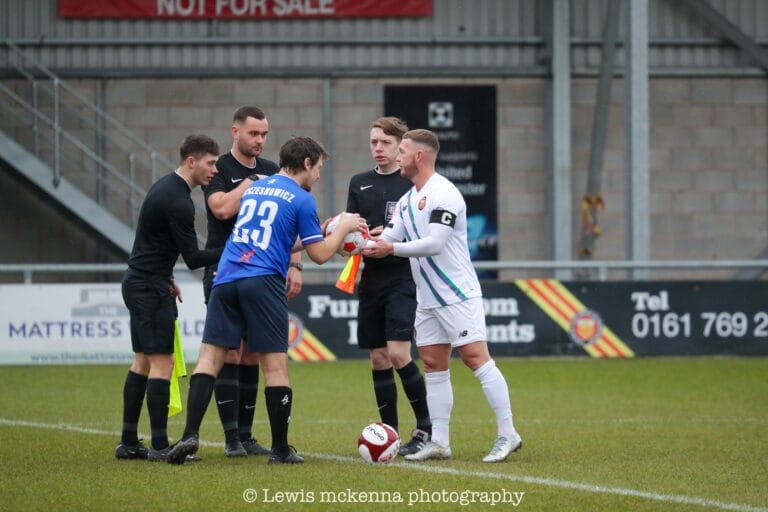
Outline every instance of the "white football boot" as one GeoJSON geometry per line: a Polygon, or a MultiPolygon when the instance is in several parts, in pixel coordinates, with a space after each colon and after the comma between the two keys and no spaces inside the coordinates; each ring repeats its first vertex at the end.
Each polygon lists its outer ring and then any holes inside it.
{"type": "Polygon", "coordinates": [[[516,432],[514,436],[509,439],[503,436],[497,437],[489,454],[482,458],[483,462],[501,462],[507,459],[510,454],[521,449],[522,445],[522,439],[516,432]]]}
{"type": "Polygon", "coordinates": [[[408,454],[404,456],[405,459],[411,461],[438,460],[450,459],[452,454],[450,447],[444,447],[432,441],[427,441],[421,449],[417,453],[408,454]]]}

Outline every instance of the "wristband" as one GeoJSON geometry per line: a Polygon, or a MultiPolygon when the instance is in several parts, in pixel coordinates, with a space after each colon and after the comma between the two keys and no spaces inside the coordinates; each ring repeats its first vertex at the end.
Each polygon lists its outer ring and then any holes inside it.
{"type": "Polygon", "coordinates": [[[289,264],[289,268],[295,268],[299,270],[299,271],[303,271],[303,267],[302,263],[298,262],[290,262],[289,264]]]}

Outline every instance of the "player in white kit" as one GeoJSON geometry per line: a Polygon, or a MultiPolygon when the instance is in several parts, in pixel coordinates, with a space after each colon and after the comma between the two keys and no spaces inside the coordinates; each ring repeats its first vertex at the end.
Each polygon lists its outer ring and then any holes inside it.
{"type": "Polygon", "coordinates": [[[497,418],[497,437],[490,452],[482,459],[486,462],[500,462],[522,447],[522,440],[514,427],[507,383],[488,351],[482,291],[468,252],[466,206],[462,194],[448,179],[436,173],[435,164],[439,147],[437,136],[429,130],[412,130],[404,134],[400,144],[398,162],[403,176],[411,180],[414,185],[399,201],[390,223],[375,244],[363,250],[363,255],[370,257],[384,257],[391,254],[409,258],[413,276],[417,286],[417,306],[414,338],[425,369],[428,406],[432,423],[432,437],[419,452],[405,456],[406,460],[450,459],[449,424],[453,401],[449,364],[452,347],[456,347],[462,360],[479,380],[486,397],[497,418]]]}

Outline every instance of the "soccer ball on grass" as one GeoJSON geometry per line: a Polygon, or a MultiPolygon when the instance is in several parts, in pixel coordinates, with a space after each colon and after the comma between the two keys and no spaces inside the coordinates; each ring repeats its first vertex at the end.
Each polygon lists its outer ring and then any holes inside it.
{"type": "Polygon", "coordinates": [[[363,428],[358,440],[358,449],[361,456],[365,461],[372,463],[379,463],[386,464],[396,457],[400,448],[401,441],[397,432],[390,426],[381,422],[372,423],[363,428]]]}

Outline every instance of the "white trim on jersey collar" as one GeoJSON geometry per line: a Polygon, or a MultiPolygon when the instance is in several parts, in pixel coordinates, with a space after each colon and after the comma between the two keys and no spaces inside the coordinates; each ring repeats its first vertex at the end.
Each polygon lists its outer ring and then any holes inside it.
{"type": "Polygon", "coordinates": [[[249,165],[245,163],[244,163],[233,153],[231,148],[229,152],[233,158],[244,167],[253,170],[257,169],[258,165],[257,157],[254,157],[254,163],[253,165],[249,165]]]}
{"type": "Polygon", "coordinates": [[[388,176],[393,174],[400,170],[400,166],[389,173],[385,173],[381,171],[379,166],[377,164],[374,168],[375,173],[384,176],[388,176]]]}

